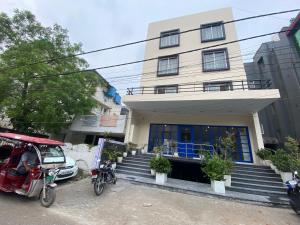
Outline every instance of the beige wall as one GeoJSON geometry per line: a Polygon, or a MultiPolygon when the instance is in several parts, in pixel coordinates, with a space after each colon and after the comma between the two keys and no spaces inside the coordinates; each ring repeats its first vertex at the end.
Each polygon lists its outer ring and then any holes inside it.
{"type": "Polygon", "coordinates": [[[257,138],[260,134],[255,130],[253,115],[206,115],[190,116],[174,114],[152,113],[140,113],[134,112],[132,113],[134,120],[132,123],[134,126],[133,132],[131,140],[127,140],[127,142],[132,142],[138,144],[140,147],[148,143],[150,127],[150,123],[173,124],[180,124],[203,125],[213,125],[236,126],[248,126],[250,139],[253,158],[255,163],[258,161],[254,152],[258,149],[258,145],[257,138]]]}
{"type": "MultiPolygon", "coordinates": [[[[229,57],[235,57],[229,60],[231,70],[220,72],[202,72],[202,62],[201,51],[179,55],[179,66],[189,66],[179,69],[179,75],[162,77],[157,77],[156,71],[158,62],[157,60],[149,61],[144,63],[143,72],[147,73],[142,76],[140,86],[149,86],[195,82],[204,82],[212,79],[217,80],[244,80],[246,77],[241,56],[239,42],[214,48],[227,48],[229,57]]],[[[179,28],[182,31],[197,28],[199,28],[201,24],[204,24],[221,21],[228,21],[233,20],[233,17],[231,7],[202,13],[156,22],[149,24],[147,38],[159,37],[161,32],[179,28]]],[[[150,58],[169,55],[184,51],[206,47],[231,41],[237,40],[237,37],[234,23],[224,24],[226,39],[219,41],[214,41],[205,43],[201,43],[201,36],[199,30],[182,34],[180,34],[180,46],[162,49],[159,49],[159,39],[147,42],[145,52],[145,59],[150,58]]]]}

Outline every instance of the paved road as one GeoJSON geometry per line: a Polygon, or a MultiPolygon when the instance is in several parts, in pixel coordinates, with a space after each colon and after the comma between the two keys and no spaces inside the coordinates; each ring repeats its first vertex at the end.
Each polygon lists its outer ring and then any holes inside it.
{"type": "Polygon", "coordinates": [[[24,199],[14,195],[0,194],[0,224],[3,225],[9,224],[20,225],[50,224],[65,225],[71,224],[96,225],[136,225],[147,224],[166,225],[187,224],[191,225],[196,224],[208,224],[229,225],[241,224],[246,225],[250,224],[275,225],[300,225],[300,217],[296,216],[291,210],[259,206],[240,203],[212,198],[195,196],[178,193],[147,187],[131,184],[125,181],[119,181],[117,185],[108,187],[104,192],[102,196],[96,197],[93,192],[89,178],[75,183],[62,185],[58,189],[57,196],[57,200],[51,208],[47,209],[41,207],[38,201],[24,199]]]}

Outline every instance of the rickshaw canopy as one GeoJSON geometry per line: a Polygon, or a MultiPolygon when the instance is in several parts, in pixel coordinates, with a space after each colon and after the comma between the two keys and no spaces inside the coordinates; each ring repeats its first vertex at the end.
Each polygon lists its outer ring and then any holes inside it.
{"type": "Polygon", "coordinates": [[[18,134],[12,133],[1,133],[0,131],[0,137],[9,138],[9,139],[13,139],[26,142],[39,144],[50,145],[64,145],[64,143],[59,141],[49,139],[45,138],[34,137],[25,135],[18,134]]]}

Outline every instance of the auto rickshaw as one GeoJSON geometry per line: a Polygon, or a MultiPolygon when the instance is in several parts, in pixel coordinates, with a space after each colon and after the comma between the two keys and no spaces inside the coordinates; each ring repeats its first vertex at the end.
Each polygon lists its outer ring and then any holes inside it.
{"type": "Polygon", "coordinates": [[[65,154],[60,146],[65,144],[61,142],[53,140],[12,133],[0,133],[0,191],[7,192],[13,192],[17,194],[29,197],[39,197],[42,206],[47,207],[51,206],[55,200],[56,196],[55,188],[57,186],[54,181],[59,171],[59,168],[64,166],[65,162],[65,154]],[[25,174],[20,174],[17,169],[22,157],[22,155],[30,148],[33,153],[37,155],[35,163],[29,167],[29,171],[25,174]]]}

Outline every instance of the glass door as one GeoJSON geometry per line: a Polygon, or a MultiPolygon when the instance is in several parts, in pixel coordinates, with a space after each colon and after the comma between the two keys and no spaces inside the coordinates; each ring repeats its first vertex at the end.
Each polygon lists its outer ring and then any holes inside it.
{"type": "Polygon", "coordinates": [[[177,147],[179,156],[188,158],[192,158],[194,155],[193,147],[194,143],[194,130],[193,126],[183,125],[179,125],[178,128],[178,142],[177,147]]]}

